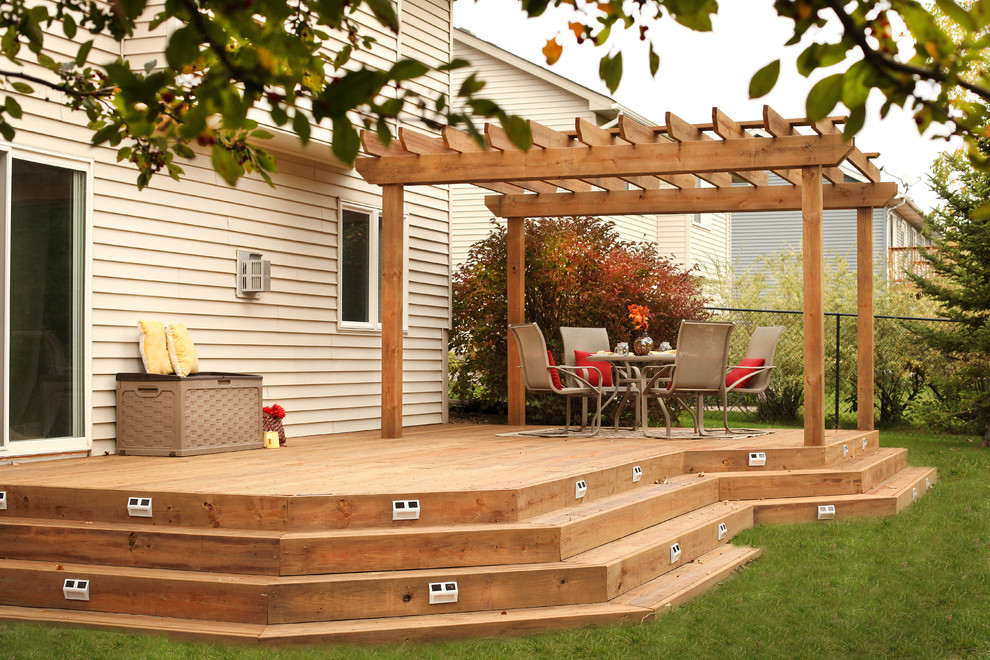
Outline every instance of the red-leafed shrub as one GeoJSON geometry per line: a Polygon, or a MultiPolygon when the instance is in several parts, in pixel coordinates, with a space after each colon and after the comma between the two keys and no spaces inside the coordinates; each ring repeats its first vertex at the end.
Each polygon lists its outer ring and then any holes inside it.
{"type": "MultiPolygon", "coordinates": [[[[560,326],[605,327],[613,348],[616,342],[631,341],[634,335],[628,305],[635,304],[650,308],[649,334],[657,344],[662,341],[675,342],[680,320],[706,317],[699,278],[673,264],[651,243],[621,241],[613,223],[597,218],[547,219],[526,220],[525,281],[526,322],[537,322],[559,364],[564,362],[559,331],[560,326]]],[[[507,279],[506,268],[507,234],[505,226],[497,224],[489,236],[472,246],[467,261],[453,276],[453,324],[450,343],[453,397],[462,401],[475,401],[490,409],[504,409],[507,398],[507,279]]],[[[529,396],[538,409],[552,405],[546,416],[557,415],[551,421],[560,423],[562,416],[556,406],[562,402],[529,396]]],[[[538,412],[530,407],[530,419],[542,421],[538,412]]]]}

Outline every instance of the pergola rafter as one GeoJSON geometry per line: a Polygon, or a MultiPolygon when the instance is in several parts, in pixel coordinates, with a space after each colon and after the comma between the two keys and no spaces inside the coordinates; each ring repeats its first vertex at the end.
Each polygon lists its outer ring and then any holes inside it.
{"type": "MultiPolygon", "coordinates": [[[[439,138],[403,127],[397,140],[385,146],[372,131],[362,132],[365,156],[355,166],[366,181],[383,186],[382,436],[401,437],[402,421],[402,223],[404,186],[469,183],[500,194],[486,197],[488,209],[508,221],[509,323],[524,322],[524,218],[548,216],[657,214],[801,209],[803,218],[805,363],[805,444],[824,444],[824,341],[822,209],[857,208],[859,326],[859,397],[873,400],[872,365],[873,335],[872,300],[872,208],[885,206],[897,193],[896,184],[880,182],[880,170],[853,144],[844,140],[838,127],[845,119],[831,117],[814,123],[785,119],[766,106],[762,122],[735,122],[716,107],[710,124],[691,124],[667,112],[664,126],[645,126],[621,115],[617,127],[607,130],[577,118],[573,132],[563,132],[529,121],[534,146],[526,152],[516,148],[501,127],[486,124],[484,145],[457,129],[445,127],[439,138]],[[862,173],[867,182],[847,183],[841,164],[848,163],[862,173]],[[770,174],[783,181],[772,185],[770,174]]],[[[509,338],[509,423],[524,423],[524,393],[516,353],[509,338]]],[[[872,415],[860,414],[859,428],[872,430],[872,415]]]]}

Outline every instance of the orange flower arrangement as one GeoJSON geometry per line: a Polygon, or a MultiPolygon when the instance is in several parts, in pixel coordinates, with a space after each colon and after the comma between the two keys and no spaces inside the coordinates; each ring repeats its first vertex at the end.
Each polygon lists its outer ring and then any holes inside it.
{"type": "Polygon", "coordinates": [[[650,311],[648,307],[634,304],[628,304],[629,318],[632,322],[634,328],[644,330],[649,328],[649,323],[650,311]]]}

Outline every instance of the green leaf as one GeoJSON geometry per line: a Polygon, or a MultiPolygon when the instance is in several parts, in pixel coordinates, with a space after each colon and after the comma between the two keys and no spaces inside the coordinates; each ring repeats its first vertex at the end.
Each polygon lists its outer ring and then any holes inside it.
{"type": "Polygon", "coordinates": [[[293,129],[299,137],[301,142],[305,145],[309,142],[311,134],[311,126],[308,117],[302,112],[297,109],[293,117],[293,129]]]}
{"type": "Polygon", "coordinates": [[[850,141],[862,128],[865,123],[866,115],[866,110],[865,105],[860,105],[851,109],[843,129],[843,137],[850,141]]]}
{"type": "Polygon", "coordinates": [[[966,9],[965,9],[952,0],[935,0],[935,3],[938,8],[965,30],[970,31],[974,31],[978,29],[977,23],[966,9]]]}
{"type": "Polygon", "coordinates": [[[188,145],[181,143],[176,143],[173,147],[174,152],[178,155],[184,158],[191,159],[195,158],[195,153],[188,145]]]}
{"type": "Polygon", "coordinates": [[[415,60],[405,59],[396,63],[389,72],[389,78],[395,81],[403,81],[421,77],[430,71],[429,66],[415,60]]]}
{"type": "Polygon", "coordinates": [[[77,31],[77,26],[75,21],[71,14],[64,14],[62,21],[63,31],[67,39],[72,40],[74,39],[77,31]]]}
{"type": "Polygon", "coordinates": [[[864,60],[860,60],[849,68],[843,78],[842,102],[851,110],[864,105],[872,88],[868,82],[873,74],[873,68],[864,60]]]}
{"type": "Polygon", "coordinates": [[[834,74],[817,82],[809,92],[806,101],[806,111],[808,120],[814,122],[825,118],[835,108],[841,97],[843,82],[843,74],[834,74]]]}
{"type": "Polygon", "coordinates": [[[780,71],[780,60],[775,60],[759,70],[751,79],[749,87],[749,95],[751,99],[762,97],[771,91],[775,85],[778,79],[780,71]]]}
{"type": "Polygon", "coordinates": [[[470,65],[469,61],[463,59],[457,58],[448,63],[438,67],[437,70],[440,71],[449,71],[466,67],[470,65]]]}
{"type": "Polygon", "coordinates": [[[621,82],[622,74],[622,53],[620,52],[613,57],[606,55],[601,59],[599,69],[599,75],[610,91],[610,93],[614,93],[621,82]]]}
{"type": "Polygon", "coordinates": [[[201,39],[198,33],[191,26],[187,25],[176,30],[168,41],[165,52],[166,60],[173,69],[180,70],[186,65],[192,62],[199,56],[201,39]]]}
{"type": "Polygon", "coordinates": [[[93,46],[94,42],[93,40],[89,40],[79,46],[75,59],[75,65],[78,67],[83,67],[86,63],[90,52],[93,46]]]}
{"type": "Polygon", "coordinates": [[[650,44],[649,53],[649,65],[651,76],[655,77],[659,69],[660,63],[660,59],[658,55],[653,48],[652,44],[650,44]]]}
{"type": "Polygon", "coordinates": [[[520,116],[511,115],[506,117],[501,121],[502,125],[513,144],[523,150],[528,150],[532,145],[532,137],[530,128],[528,122],[520,116]]]}
{"type": "Polygon", "coordinates": [[[33,87],[28,84],[21,81],[13,81],[11,84],[13,89],[18,92],[24,94],[30,94],[34,92],[33,87]]]}
{"type": "Polygon", "coordinates": [[[471,97],[485,87],[485,82],[477,79],[476,74],[472,73],[462,82],[458,95],[462,97],[471,97]]]}
{"type": "Polygon", "coordinates": [[[92,145],[98,145],[110,141],[112,145],[115,135],[119,143],[119,127],[113,124],[110,124],[96,131],[91,139],[92,145]]]}
{"type": "Polygon", "coordinates": [[[398,32],[399,26],[398,18],[394,6],[390,0],[366,0],[368,6],[380,23],[394,32],[398,32]]]}
{"type": "Polygon", "coordinates": [[[8,96],[5,98],[4,109],[9,115],[15,119],[21,119],[23,114],[22,108],[14,97],[8,96]]]}
{"type": "Polygon", "coordinates": [[[3,138],[9,142],[14,140],[15,135],[15,129],[6,121],[0,118],[0,134],[3,138]]]}
{"type": "Polygon", "coordinates": [[[343,162],[349,164],[353,163],[357,155],[360,148],[360,137],[347,117],[334,117],[333,123],[332,150],[336,157],[343,162]]]}
{"type": "Polygon", "coordinates": [[[213,145],[212,152],[212,164],[214,169],[229,185],[233,186],[244,172],[243,168],[237,161],[233,154],[221,144],[218,143],[213,145]]]}

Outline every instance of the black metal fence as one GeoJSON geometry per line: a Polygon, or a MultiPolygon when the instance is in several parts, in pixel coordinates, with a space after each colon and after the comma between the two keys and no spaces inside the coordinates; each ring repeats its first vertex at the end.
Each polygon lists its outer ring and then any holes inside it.
{"type": "MultiPolygon", "coordinates": [[[[951,322],[944,319],[877,315],[874,324],[874,357],[875,419],[880,428],[910,423],[915,412],[924,405],[927,394],[924,384],[926,376],[946,367],[944,358],[926,348],[916,335],[918,324],[939,324],[951,322]]],[[[768,422],[800,422],[803,399],[803,311],[708,307],[715,319],[732,320],[735,324],[730,352],[730,364],[735,364],[744,356],[750,335],[756,327],[779,325],[786,328],[778,344],[771,384],[765,394],[758,397],[738,395],[729,398],[730,410],[743,418],[768,422]]],[[[826,411],[830,427],[855,426],[857,407],[857,314],[831,312],[825,314],[825,387],[831,410],[826,411]]]]}

